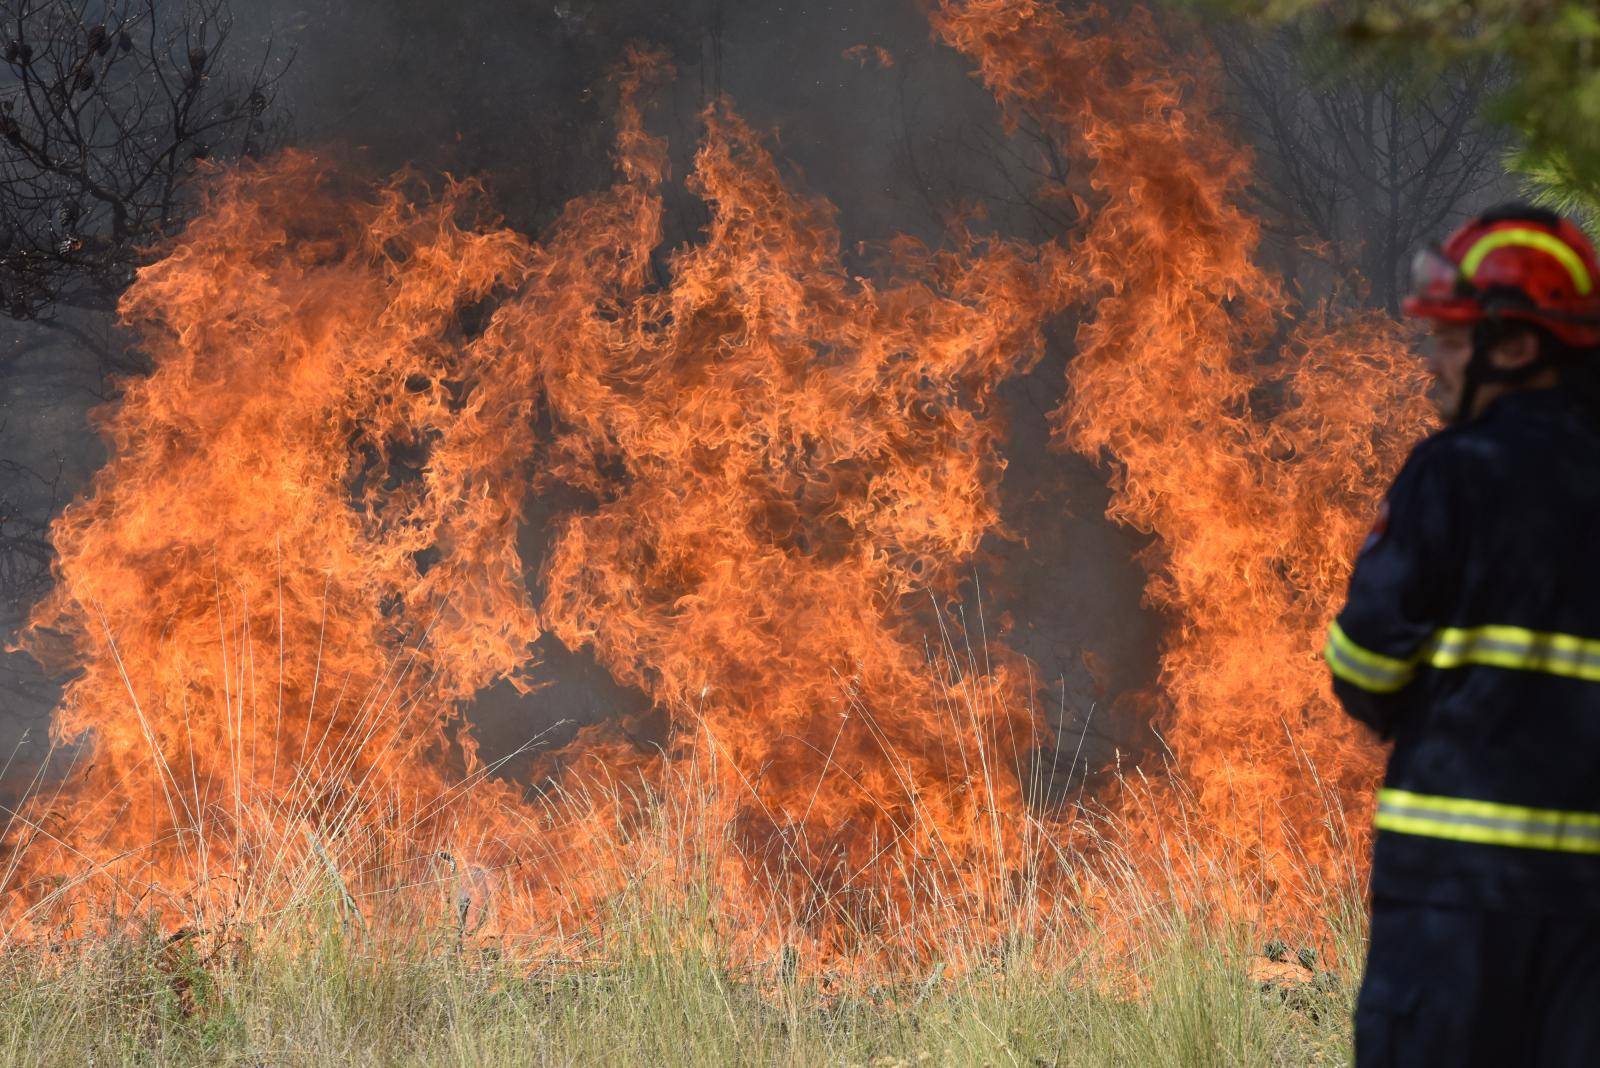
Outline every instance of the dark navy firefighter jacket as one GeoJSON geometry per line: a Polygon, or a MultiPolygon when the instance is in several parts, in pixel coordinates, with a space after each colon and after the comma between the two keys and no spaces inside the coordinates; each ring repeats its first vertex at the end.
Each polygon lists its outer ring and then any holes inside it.
{"type": "Polygon", "coordinates": [[[1477,420],[1438,432],[1415,447],[1386,498],[1377,526],[1357,559],[1346,604],[1331,626],[1325,653],[1344,709],[1394,743],[1377,809],[1372,881],[1373,898],[1495,909],[1600,914],[1600,428],[1563,389],[1515,392],[1497,399],[1477,420]]]}

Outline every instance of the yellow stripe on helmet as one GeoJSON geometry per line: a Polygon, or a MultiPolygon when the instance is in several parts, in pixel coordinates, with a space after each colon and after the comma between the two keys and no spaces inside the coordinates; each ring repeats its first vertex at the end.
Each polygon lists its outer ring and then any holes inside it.
{"type": "Polygon", "coordinates": [[[1506,228],[1489,233],[1473,244],[1461,260],[1460,268],[1464,277],[1471,281],[1484,260],[1491,252],[1504,247],[1526,247],[1545,252],[1559,261],[1567,270],[1579,295],[1588,296],[1593,288],[1593,281],[1587,268],[1576,251],[1561,239],[1545,231],[1523,228],[1506,228]]]}

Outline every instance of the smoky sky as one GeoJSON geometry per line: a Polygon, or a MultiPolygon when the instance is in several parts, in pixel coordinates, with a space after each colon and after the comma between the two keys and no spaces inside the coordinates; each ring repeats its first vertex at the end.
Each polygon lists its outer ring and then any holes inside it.
{"type": "Polygon", "coordinates": [[[256,48],[268,32],[280,54],[295,53],[284,99],[295,119],[298,141],[357,154],[379,172],[407,166],[485,177],[511,223],[534,230],[571,196],[604,183],[609,177],[610,105],[604,78],[631,43],[659,49],[669,56],[678,76],[657,102],[654,124],[671,139],[681,178],[705,103],[724,93],[743,116],[774,137],[779,153],[810,189],[835,203],[848,238],[867,239],[905,231],[929,236],[938,212],[929,195],[949,186],[978,188],[981,170],[948,143],[965,130],[995,123],[994,105],[957,54],[932,40],[928,22],[917,0],[858,0],[852,3],[721,2],[717,0],[510,2],[492,0],[359,2],[271,0],[244,13],[242,48],[256,48]],[[875,52],[846,55],[859,47],[883,50],[892,65],[884,67],[875,52]]]}
{"type": "MultiPolygon", "coordinates": [[[[983,201],[998,225],[1027,230],[1026,213],[1014,214],[1007,193],[1017,178],[992,148],[1000,134],[995,107],[960,56],[936,42],[917,0],[862,0],[834,3],[692,0],[303,0],[235,0],[238,56],[256,56],[269,38],[276,56],[294,55],[280,100],[293,118],[291,141],[376,176],[404,168],[480,178],[508,224],[536,236],[568,199],[609,182],[612,128],[605,74],[634,42],[666,51],[677,75],[656,99],[649,123],[671,143],[674,180],[689,169],[704,106],[722,95],[768,139],[795,188],[835,204],[844,250],[905,233],[936,242],[955,200],[983,201]]],[[[1090,713],[1100,752],[1141,745],[1141,724],[1116,721],[1110,705],[1153,682],[1159,622],[1140,606],[1145,574],[1134,559],[1145,540],[1104,520],[1107,471],[1049,447],[1046,415],[1061,399],[1072,330],[1064,324],[1041,367],[1006,387],[1009,464],[1002,489],[1005,518],[1015,537],[992,539],[971,572],[965,617],[975,645],[985,632],[1029,657],[1037,669],[1039,700],[1063,727],[1069,752],[1090,713]]],[[[582,650],[564,650],[545,641],[541,654],[547,687],[523,697],[502,686],[480,697],[471,713],[486,756],[505,753],[560,723],[583,724],[642,707],[643,697],[614,685],[582,650]]],[[[668,198],[667,244],[693,240],[705,210],[680,188],[668,198]]],[[[563,501],[534,501],[523,553],[535,570],[563,501]]],[[[553,744],[570,735],[569,727],[548,733],[553,744]]]]}

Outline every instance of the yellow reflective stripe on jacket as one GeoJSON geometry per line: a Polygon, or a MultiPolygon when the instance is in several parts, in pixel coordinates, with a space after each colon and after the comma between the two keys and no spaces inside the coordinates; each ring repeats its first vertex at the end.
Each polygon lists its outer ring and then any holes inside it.
{"type": "Polygon", "coordinates": [[[1392,693],[1410,683],[1418,666],[1446,669],[1475,665],[1542,673],[1600,683],[1600,640],[1502,625],[1488,625],[1471,628],[1443,628],[1435,632],[1409,660],[1387,657],[1357,645],[1333,622],[1323,654],[1333,672],[1340,679],[1370,692],[1392,693]]]}
{"type": "Polygon", "coordinates": [[[1375,826],[1382,830],[1458,841],[1575,853],[1600,854],[1600,813],[1535,808],[1468,799],[1414,793],[1386,787],[1379,792],[1375,826]]]}
{"type": "Polygon", "coordinates": [[[1335,620],[1330,626],[1324,656],[1334,674],[1345,681],[1370,692],[1389,693],[1401,689],[1411,681],[1415,673],[1415,662],[1388,657],[1359,646],[1346,635],[1335,620]]]}
{"type": "Polygon", "coordinates": [[[1460,269],[1466,280],[1471,281],[1487,255],[1499,248],[1510,246],[1530,247],[1546,253],[1558,260],[1567,270],[1579,295],[1588,295],[1594,287],[1589,272],[1574,249],[1550,233],[1534,229],[1508,228],[1488,233],[1471,246],[1461,261],[1460,269]]]}
{"type": "Polygon", "coordinates": [[[1473,628],[1443,628],[1425,646],[1423,660],[1431,666],[1443,669],[1472,664],[1538,672],[1600,682],[1600,642],[1568,634],[1541,632],[1511,626],[1490,625],[1473,628]]]}

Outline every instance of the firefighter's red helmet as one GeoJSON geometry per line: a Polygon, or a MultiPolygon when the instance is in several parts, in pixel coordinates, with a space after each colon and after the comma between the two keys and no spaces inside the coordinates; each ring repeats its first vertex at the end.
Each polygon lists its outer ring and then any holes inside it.
{"type": "Polygon", "coordinates": [[[1600,262],[1590,241],[1574,223],[1551,212],[1518,206],[1487,213],[1460,226],[1441,247],[1420,252],[1413,264],[1412,293],[1402,304],[1404,315],[1461,323],[1475,323],[1492,316],[1540,325],[1563,342],[1577,348],[1600,348],[1600,262]]]}

